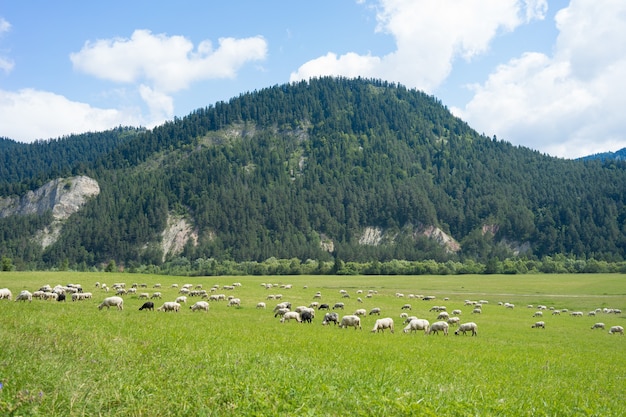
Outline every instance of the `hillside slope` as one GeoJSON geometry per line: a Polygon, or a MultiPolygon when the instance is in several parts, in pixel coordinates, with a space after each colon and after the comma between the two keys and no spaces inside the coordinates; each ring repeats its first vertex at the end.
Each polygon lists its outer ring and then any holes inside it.
{"type": "MultiPolygon", "coordinates": [[[[624,259],[626,247],[626,172],[623,166],[559,159],[478,134],[431,96],[404,87],[375,80],[324,78],[273,87],[241,95],[225,103],[221,102],[132,137],[92,163],[77,169],[96,179],[102,192],[66,221],[58,240],[44,250],[36,249],[36,242],[15,244],[15,238],[6,240],[3,255],[30,263],[53,265],[68,259],[71,264],[93,265],[113,259],[122,264],[158,264],[170,257],[231,259],[237,261],[282,258],[353,260],[503,258],[520,254],[539,257],[558,253],[609,259],[624,259]],[[168,228],[181,220],[185,219],[175,246],[163,244],[168,228]]],[[[6,218],[0,226],[0,232],[20,221],[25,231],[24,220],[6,218]]]]}

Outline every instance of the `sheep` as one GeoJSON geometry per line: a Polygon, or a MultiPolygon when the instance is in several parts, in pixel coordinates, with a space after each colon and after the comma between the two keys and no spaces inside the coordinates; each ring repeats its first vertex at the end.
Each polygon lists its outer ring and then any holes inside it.
{"type": "Polygon", "coordinates": [[[452,311],[452,315],[461,315],[462,313],[463,312],[459,309],[456,309],[452,311]]]}
{"type": "Polygon", "coordinates": [[[310,309],[308,309],[301,312],[300,315],[301,322],[305,322],[312,323],[312,319],[314,318],[314,310],[310,309]]]}
{"type": "Polygon", "coordinates": [[[102,303],[97,307],[100,311],[103,307],[107,307],[107,311],[110,307],[114,306],[119,310],[123,310],[123,299],[120,297],[116,296],[112,296],[112,297],[105,298],[102,303]]]}
{"type": "Polygon", "coordinates": [[[282,316],[286,313],[290,311],[290,309],[288,308],[281,308],[277,310],[276,309],[274,316],[275,317],[282,316]]]}
{"type": "Polygon", "coordinates": [[[357,309],[354,314],[355,315],[360,316],[362,316],[360,315],[365,316],[367,313],[365,309],[357,309]]]}
{"type": "Polygon", "coordinates": [[[409,316],[404,320],[403,324],[407,324],[411,322],[413,320],[415,320],[419,318],[415,316],[409,316]]]}
{"type": "Polygon", "coordinates": [[[161,292],[154,292],[151,297],[151,299],[157,298],[161,299],[162,297],[162,296],[161,292]]]}
{"type": "Polygon", "coordinates": [[[439,331],[442,331],[444,335],[448,336],[448,331],[449,327],[448,323],[443,321],[437,321],[431,325],[427,334],[431,334],[433,333],[438,334],[439,331]]]}
{"type": "Polygon", "coordinates": [[[387,317],[387,318],[378,319],[375,323],[373,328],[370,332],[384,332],[385,329],[389,328],[392,334],[393,332],[394,334],[394,322],[392,318],[387,317]]]}
{"type": "Polygon", "coordinates": [[[141,293],[138,295],[138,299],[149,299],[149,293],[141,293]]]}
{"type": "Polygon", "coordinates": [[[202,311],[208,312],[209,310],[209,303],[205,301],[197,301],[196,303],[191,306],[190,307],[191,311],[204,310],[202,311]]]}
{"type": "Polygon", "coordinates": [[[230,300],[227,306],[228,307],[234,306],[239,307],[241,307],[241,300],[238,298],[234,298],[230,300]]]}
{"type": "Polygon", "coordinates": [[[291,303],[287,302],[283,302],[276,304],[275,308],[274,306],[273,312],[276,312],[281,309],[291,309],[291,303]]]}
{"type": "Polygon", "coordinates": [[[412,310],[412,308],[411,304],[405,304],[400,308],[403,310],[407,309],[408,310],[412,310]]]}
{"type": "Polygon", "coordinates": [[[482,314],[482,309],[480,308],[475,308],[472,310],[472,314],[482,314]]]}
{"type": "Polygon", "coordinates": [[[7,288],[4,288],[0,289],[0,299],[4,299],[11,300],[12,298],[12,292],[7,288]]]}
{"type": "Polygon", "coordinates": [[[460,324],[458,329],[455,331],[455,335],[459,335],[461,333],[466,334],[466,332],[470,331],[472,332],[472,336],[476,336],[477,334],[477,324],[473,322],[469,322],[461,324],[460,324]]]}
{"type": "Polygon", "coordinates": [[[334,322],[335,325],[337,325],[339,320],[338,314],[335,312],[329,312],[331,313],[326,313],[323,320],[322,325],[326,325],[331,322],[334,322]]]}
{"type": "Polygon", "coordinates": [[[570,313],[570,315],[573,317],[583,317],[584,315],[582,311],[575,311],[570,313]]]}
{"type": "Polygon", "coordinates": [[[624,328],[621,326],[612,326],[609,331],[608,333],[611,334],[619,333],[622,335],[624,335],[624,328]]]}
{"type": "Polygon", "coordinates": [[[404,333],[415,332],[419,330],[423,330],[425,335],[426,334],[427,334],[429,329],[429,325],[430,325],[429,321],[424,319],[416,319],[418,318],[411,320],[409,323],[403,330],[404,333]]]}
{"type": "Polygon", "coordinates": [[[149,301],[146,301],[139,309],[139,311],[146,310],[154,311],[154,303],[149,301]]]}
{"type": "Polygon", "coordinates": [[[334,304],[333,309],[333,310],[336,309],[341,309],[343,310],[345,305],[344,304],[343,302],[338,302],[334,304]]]}
{"type": "Polygon", "coordinates": [[[157,309],[157,311],[161,311],[166,312],[171,311],[175,312],[179,312],[180,308],[180,304],[176,302],[165,302],[162,306],[157,309]]]}
{"type": "Polygon", "coordinates": [[[32,293],[26,290],[22,290],[18,295],[15,300],[16,302],[19,301],[27,301],[32,302],[32,293]]]}
{"type": "Polygon", "coordinates": [[[370,309],[369,315],[373,315],[376,314],[380,316],[381,310],[381,309],[377,307],[370,309]]]}
{"type": "Polygon", "coordinates": [[[460,318],[458,317],[450,317],[447,321],[450,326],[460,325],[460,318]]]}
{"type": "Polygon", "coordinates": [[[300,314],[294,311],[289,311],[284,314],[280,320],[281,324],[287,321],[296,320],[296,322],[301,322],[300,314]]]}
{"type": "Polygon", "coordinates": [[[323,303],[319,305],[318,310],[330,310],[330,308],[329,304],[323,303]]]}
{"type": "Polygon", "coordinates": [[[543,316],[543,312],[541,311],[536,311],[533,315],[533,317],[539,317],[543,316]]]}
{"type": "Polygon", "coordinates": [[[592,331],[594,329],[605,329],[605,324],[600,322],[596,323],[591,327],[592,331]]]}
{"type": "Polygon", "coordinates": [[[357,328],[361,330],[362,330],[360,318],[359,316],[351,315],[345,315],[347,316],[343,316],[339,325],[339,328],[343,328],[354,327],[356,331],[357,328]]]}
{"type": "Polygon", "coordinates": [[[437,320],[448,320],[449,318],[449,314],[447,312],[443,311],[442,312],[441,311],[437,317],[437,320]]]}
{"type": "Polygon", "coordinates": [[[180,303],[186,303],[187,301],[187,297],[185,296],[180,296],[176,298],[175,302],[180,303]]]}
{"type": "Polygon", "coordinates": [[[541,328],[545,329],[545,322],[543,321],[539,321],[535,323],[530,327],[533,328],[541,328]]]}
{"type": "Polygon", "coordinates": [[[265,309],[266,307],[266,303],[264,302],[259,302],[258,304],[257,302],[256,308],[259,309],[265,309]]]}

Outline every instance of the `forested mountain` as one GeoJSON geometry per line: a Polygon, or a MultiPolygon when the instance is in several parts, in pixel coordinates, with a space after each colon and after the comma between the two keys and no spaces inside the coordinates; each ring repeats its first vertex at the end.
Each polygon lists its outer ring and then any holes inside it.
{"type": "Polygon", "coordinates": [[[621,161],[626,161],[626,147],[614,152],[609,152],[599,153],[587,156],[580,158],[582,160],[599,160],[604,162],[612,160],[621,161]]]}
{"type": "Polygon", "coordinates": [[[44,248],[32,236],[42,219],[10,216],[0,220],[0,255],[11,258],[16,265],[43,267],[65,265],[98,265],[112,260],[121,265],[159,264],[173,257],[261,262],[269,257],[352,261],[431,260],[502,259],[517,255],[534,258],[557,254],[585,258],[623,260],[626,253],[626,165],[559,159],[478,134],[433,97],[405,87],[376,80],[323,78],[266,88],[206,107],[149,131],[135,131],[103,153],[96,140],[85,142],[86,149],[74,153],[68,140],[58,140],[54,160],[30,171],[17,167],[11,156],[17,146],[0,146],[2,177],[4,195],[31,188],[34,178],[42,182],[60,174],[86,175],[98,181],[101,192],[67,220],[57,241],[44,248]],[[175,219],[181,220],[187,229],[181,251],[168,250],[163,244],[165,232],[175,219]],[[455,240],[446,246],[432,237],[448,235],[455,240]],[[100,156],[78,159],[78,154],[100,156]],[[63,168],[49,169],[55,163],[63,168]]]}

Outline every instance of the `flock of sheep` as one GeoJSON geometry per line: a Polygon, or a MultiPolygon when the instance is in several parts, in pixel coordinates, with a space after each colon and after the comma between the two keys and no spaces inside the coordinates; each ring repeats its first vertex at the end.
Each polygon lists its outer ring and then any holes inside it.
{"type": "MultiPolygon", "coordinates": [[[[308,305],[301,305],[293,308],[291,301],[282,301],[283,294],[268,294],[266,300],[256,303],[256,309],[267,309],[266,301],[273,300],[277,302],[271,313],[282,323],[294,321],[300,323],[312,323],[317,313],[323,314],[322,325],[328,325],[332,323],[340,328],[362,329],[362,317],[371,316],[380,317],[382,310],[378,307],[371,308],[369,312],[363,308],[356,309],[353,314],[346,314],[340,317],[339,312],[345,311],[345,303],[340,301],[330,304],[322,302],[322,295],[319,290],[313,296],[313,301],[308,305]]],[[[411,303],[404,303],[400,308],[399,320],[403,326],[402,333],[411,333],[420,331],[427,335],[442,333],[448,335],[451,327],[456,327],[454,335],[469,334],[475,337],[478,333],[478,326],[475,321],[461,322],[462,309],[454,309],[449,314],[445,305],[436,305],[429,308],[429,313],[437,314],[434,322],[411,315],[407,312],[412,310],[411,303]]],[[[241,282],[222,286],[214,285],[208,291],[203,289],[201,284],[184,284],[179,288],[177,284],[172,284],[171,289],[175,289],[178,294],[174,301],[165,301],[155,311],[168,312],[180,312],[182,304],[187,304],[188,298],[201,298],[189,307],[192,312],[198,311],[209,312],[209,302],[225,302],[228,307],[241,307],[241,299],[233,295],[217,294],[220,289],[232,291],[241,286],[241,282]]],[[[98,282],[94,286],[102,292],[114,291],[115,295],[107,297],[98,305],[98,309],[113,307],[118,310],[124,310],[124,297],[130,295],[145,301],[138,310],[155,310],[154,300],[163,298],[161,291],[147,292],[147,284],[134,284],[128,289],[124,283],[116,283],[109,287],[98,282]]],[[[85,292],[80,284],[68,284],[53,287],[46,285],[33,292],[24,289],[16,296],[15,301],[32,302],[33,298],[45,300],[65,301],[68,297],[73,301],[89,300],[93,298],[93,292],[85,292]]],[[[568,314],[574,317],[585,316],[583,312],[544,306],[527,305],[527,308],[536,310],[531,317],[542,317],[544,313],[553,315],[568,314]]],[[[375,319],[371,332],[378,333],[387,330],[393,334],[395,330],[395,321],[391,316],[375,319]]],[[[464,305],[471,309],[471,314],[476,317],[481,314],[483,306],[489,304],[487,300],[465,300],[464,305]]],[[[435,296],[395,293],[395,298],[428,301],[436,300],[435,296]]],[[[363,297],[369,300],[379,295],[376,290],[356,290],[357,303],[364,303],[363,297]]],[[[620,309],[599,308],[587,313],[588,316],[622,314],[620,309]]],[[[13,295],[9,288],[1,288],[0,299],[12,300],[13,295]]],[[[625,335],[623,326],[610,326],[608,333],[625,335]]],[[[287,290],[291,289],[293,285],[264,284],[265,289],[279,288],[287,290]]],[[[545,321],[537,321],[530,328],[546,329],[545,321]]],[[[605,323],[597,322],[590,329],[606,329],[605,323]]],[[[515,304],[500,302],[497,304],[507,309],[513,309],[515,304]]],[[[351,298],[346,290],[340,290],[338,298],[351,298]]],[[[161,289],[161,284],[154,284],[153,289],[161,289]]]]}

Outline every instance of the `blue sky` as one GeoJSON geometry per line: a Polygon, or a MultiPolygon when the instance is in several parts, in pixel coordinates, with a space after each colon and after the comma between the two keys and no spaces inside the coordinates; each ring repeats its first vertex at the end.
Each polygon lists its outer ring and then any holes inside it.
{"type": "Polygon", "coordinates": [[[0,0],[0,136],[25,142],[126,125],[152,127],[200,108],[250,91],[320,75],[361,76],[388,80],[431,93],[479,132],[556,156],[568,158],[626,148],[626,118],[621,115],[626,101],[626,0],[292,0],[166,1],[88,1],[0,0]]]}

